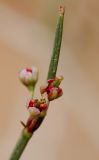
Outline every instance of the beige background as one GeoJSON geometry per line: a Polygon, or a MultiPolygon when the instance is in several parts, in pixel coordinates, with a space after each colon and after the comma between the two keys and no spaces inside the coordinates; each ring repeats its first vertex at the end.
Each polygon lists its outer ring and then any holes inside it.
{"type": "Polygon", "coordinates": [[[62,84],[64,92],[63,97],[51,103],[46,119],[38,131],[34,135],[21,158],[21,160],[30,160],[34,159],[49,160],[99,160],[99,124],[98,126],[99,118],[99,21],[98,23],[99,15],[99,4],[98,0],[93,1],[87,0],[71,1],[47,1],[43,0],[39,1],[38,0],[34,1],[19,0],[15,1],[9,0],[0,0],[0,76],[1,74],[0,85],[0,159],[7,160],[19,136],[22,127],[20,123],[20,120],[26,121],[28,114],[25,105],[29,96],[27,90],[20,83],[18,79],[18,71],[22,68],[33,64],[39,67],[40,74],[37,89],[34,95],[39,96],[39,86],[45,82],[52,48],[57,16],[57,9],[61,2],[66,6],[65,22],[64,27],[64,33],[61,54],[58,72],[58,75],[64,75],[64,80],[62,84]]]}

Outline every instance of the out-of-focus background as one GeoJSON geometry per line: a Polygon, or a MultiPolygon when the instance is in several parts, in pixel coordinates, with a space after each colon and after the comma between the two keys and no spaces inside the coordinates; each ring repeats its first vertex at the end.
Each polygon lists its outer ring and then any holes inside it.
{"type": "Polygon", "coordinates": [[[42,125],[32,138],[21,158],[21,160],[34,160],[32,159],[41,160],[99,160],[99,1],[97,0],[65,0],[61,1],[53,0],[48,1],[44,0],[0,0],[0,159],[7,160],[20,134],[22,127],[20,123],[20,120],[26,121],[28,114],[25,106],[29,95],[25,87],[21,85],[18,79],[18,71],[27,66],[36,65],[39,69],[40,75],[38,85],[36,89],[35,96],[39,95],[39,85],[45,83],[52,49],[54,36],[58,14],[58,8],[61,3],[66,6],[64,29],[64,33],[60,59],[58,71],[58,75],[64,75],[64,80],[62,84],[64,92],[63,97],[51,103],[47,116],[42,125]]]}

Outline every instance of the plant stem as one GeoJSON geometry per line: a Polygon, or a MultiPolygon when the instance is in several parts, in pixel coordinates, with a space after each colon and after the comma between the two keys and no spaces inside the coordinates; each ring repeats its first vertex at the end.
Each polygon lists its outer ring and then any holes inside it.
{"type": "Polygon", "coordinates": [[[34,95],[35,85],[33,86],[28,87],[28,89],[30,93],[30,98],[32,99],[34,95]]]}
{"type": "MultiPolygon", "coordinates": [[[[61,45],[62,37],[63,28],[64,14],[64,10],[66,10],[62,7],[60,7],[59,16],[58,23],[57,25],[55,37],[53,50],[52,55],[52,56],[49,68],[47,79],[50,79],[55,77],[56,75],[57,69],[59,58],[61,45]]],[[[9,160],[19,160],[20,156],[21,156],[27,144],[31,138],[33,134],[34,133],[30,133],[25,129],[24,128],[19,139],[16,145],[14,150],[13,151],[11,156],[9,160]]],[[[40,126],[44,118],[43,116],[41,120],[40,118],[40,122],[38,118],[38,120],[40,124],[37,126],[40,126]]],[[[30,92],[32,93],[31,96],[33,99],[33,93],[35,92],[30,92]]]]}
{"type": "Polygon", "coordinates": [[[25,148],[25,147],[29,141],[32,135],[33,134],[28,133],[24,128],[23,130],[17,144],[16,145],[14,150],[10,158],[10,160],[19,160],[20,157],[25,148]]]}
{"type": "MultiPolygon", "coordinates": [[[[63,27],[64,18],[65,8],[61,6],[60,5],[59,16],[58,21],[55,34],[54,44],[53,48],[52,55],[49,67],[48,75],[47,76],[47,80],[54,78],[56,75],[58,65],[60,53],[62,39],[63,27]]],[[[41,123],[42,123],[45,117],[42,117],[42,119],[41,123]]]]}
{"type": "Polygon", "coordinates": [[[55,77],[56,75],[58,64],[60,52],[61,45],[62,39],[63,27],[64,15],[65,9],[62,7],[60,7],[60,14],[57,25],[55,36],[54,44],[53,48],[52,55],[49,68],[47,79],[50,79],[55,77]]]}

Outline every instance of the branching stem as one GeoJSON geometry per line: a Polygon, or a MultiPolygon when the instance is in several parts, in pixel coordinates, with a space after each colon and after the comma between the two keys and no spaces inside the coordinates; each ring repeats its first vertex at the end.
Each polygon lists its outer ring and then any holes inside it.
{"type": "MultiPolygon", "coordinates": [[[[62,38],[63,28],[64,14],[65,10],[64,7],[60,7],[59,12],[59,17],[57,26],[55,36],[54,45],[53,49],[52,56],[49,68],[47,79],[51,79],[55,77],[56,75],[58,64],[60,52],[62,38]]],[[[16,145],[14,150],[13,151],[9,160],[19,160],[19,159],[23,152],[26,146],[31,138],[33,134],[34,133],[29,133],[27,129],[26,131],[26,128],[24,128],[16,145]]],[[[44,118],[44,116],[41,120],[40,118],[40,122],[38,118],[38,120],[40,123],[41,124],[44,118]]],[[[32,93],[31,91],[31,96],[33,99],[34,89],[32,93]]]]}

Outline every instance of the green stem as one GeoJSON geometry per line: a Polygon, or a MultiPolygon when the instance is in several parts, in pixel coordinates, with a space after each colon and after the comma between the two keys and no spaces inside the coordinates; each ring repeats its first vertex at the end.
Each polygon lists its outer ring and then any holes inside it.
{"type": "MultiPolygon", "coordinates": [[[[60,6],[59,16],[57,25],[55,35],[54,44],[53,48],[52,55],[49,67],[48,75],[47,76],[47,80],[54,78],[56,75],[58,65],[60,53],[62,39],[63,27],[64,18],[65,8],[60,6]]],[[[42,117],[42,119],[41,123],[42,123],[45,117],[42,117]]]]}
{"type": "Polygon", "coordinates": [[[55,36],[54,45],[51,59],[48,73],[47,79],[50,79],[55,77],[56,75],[58,64],[60,52],[61,45],[62,39],[63,27],[64,15],[65,9],[62,7],[60,7],[60,16],[59,17],[57,26],[55,36]]]}
{"type": "MultiPolygon", "coordinates": [[[[48,75],[47,76],[47,80],[54,78],[56,75],[58,65],[60,53],[62,39],[63,27],[64,18],[65,8],[60,6],[59,16],[57,25],[56,30],[54,43],[52,55],[49,67],[48,75]]],[[[45,117],[46,116],[42,117],[42,119],[40,124],[40,126],[43,121],[45,117]]]]}
{"type": "Polygon", "coordinates": [[[12,154],[9,160],[19,160],[19,159],[27,144],[32,136],[33,135],[29,133],[24,129],[22,132],[20,137],[18,141],[12,154]]]}
{"type": "Polygon", "coordinates": [[[30,99],[32,99],[34,95],[35,85],[33,86],[28,87],[28,89],[30,93],[30,99]]]}
{"type": "MultiPolygon", "coordinates": [[[[62,37],[63,28],[64,14],[64,8],[62,7],[60,7],[59,17],[57,26],[56,31],[54,44],[52,56],[49,68],[47,79],[50,79],[55,77],[56,75],[57,69],[59,58],[61,45],[62,37]]],[[[32,137],[32,133],[29,133],[25,128],[22,132],[22,133],[19,140],[18,141],[12,154],[9,160],[19,160],[19,159],[23,152],[27,144],[31,138],[32,137]]],[[[39,126],[40,126],[44,118],[43,116],[41,120],[40,118],[40,122],[39,126]]],[[[34,92],[32,89],[31,96],[33,99],[33,94],[34,92]]],[[[31,87],[30,90],[31,92],[31,87]]]]}

